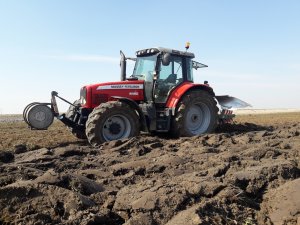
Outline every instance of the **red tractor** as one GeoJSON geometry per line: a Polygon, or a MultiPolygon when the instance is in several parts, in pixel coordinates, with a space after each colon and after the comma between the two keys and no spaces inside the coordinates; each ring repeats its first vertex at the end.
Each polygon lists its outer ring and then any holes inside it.
{"type": "Polygon", "coordinates": [[[206,81],[202,84],[194,84],[193,79],[193,70],[207,66],[192,60],[195,54],[185,51],[181,51],[158,47],[140,50],[136,52],[136,58],[128,58],[121,52],[121,81],[95,84],[82,87],[80,91],[80,99],[72,104],[60,96],[53,90],[51,103],[31,103],[25,108],[23,113],[24,119],[32,129],[47,129],[52,123],[54,117],[66,124],[78,138],[87,139],[91,145],[96,146],[104,142],[136,136],[142,131],[153,133],[170,133],[175,136],[192,136],[214,131],[218,123],[231,122],[233,117],[232,111],[227,109],[250,106],[248,104],[231,96],[216,96],[213,90],[206,81]],[[59,114],[56,102],[56,97],[70,104],[70,107],[66,114],[59,114]],[[126,63],[128,59],[136,61],[132,75],[126,77],[126,63]]]}

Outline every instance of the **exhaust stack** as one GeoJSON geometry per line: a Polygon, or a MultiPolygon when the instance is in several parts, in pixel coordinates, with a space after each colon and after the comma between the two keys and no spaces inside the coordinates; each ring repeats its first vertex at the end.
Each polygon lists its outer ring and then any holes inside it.
{"type": "Polygon", "coordinates": [[[125,81],[126,79],[126,58],[123,52],[121,50],[120,52],[121,57],[120,61],[120,65],[121,69],[120,79],[121,81],[125,81]]]}

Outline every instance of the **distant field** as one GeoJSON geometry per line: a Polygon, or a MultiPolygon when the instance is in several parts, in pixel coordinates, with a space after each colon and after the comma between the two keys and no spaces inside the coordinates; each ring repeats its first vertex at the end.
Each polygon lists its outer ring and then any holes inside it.
{"type": "Polygon", "coordinates": [[[272,125],[278,126],[285,125],[289,125],[300,122],[300,112],[291,112],[289,113],[280,113],[260,114],[255,114],[257,113],[251,114],[245,114],[237,115],[235,121],[239,123],[247,123],[245,122],[261,125],[265,125],[274,126],[272,125]]]}
{"type": "MultiPolygon", "coordinates": [[[[18,115],[0,115],[0,150],[7,150],[14,149],[14,146],[22,144],[26,145],[28,149],[36,149],[42,147],[52,148],[54,147],[66,145],[70,143],[75,143],[82,142],[74,137],[71,133],[68,128],[64,126],[61,122],[57,121],[54,122],[47,131],[42,131],[30,130],[27,125],[22,119],[22,116],[18,115]]],[[[235,123],[253,123],[258,125],[271,126],[276,126],[289,125],[300,122],[300,112],[293,112],[291,113],[260,114],[255,113],[251,114],[245,114],[237,115],[235,119],[235,123]]]]}
{"type": "Polygon", "coordinates": [[[0,114],[0,123],[3,122],[1,123],[6,122],[10,122],[23,121],[23,119],[22,115],[16,114],[10,114],[12,115],[6,114],[0,114]]]}
{"type": "Polygon", "coordinates": [[[235,110],[235,114],[239,115],[250,114],[266,114],[283,113],[300,113],[300,109],[255,109],[249,108],[251,109],[241,109],[235,110]]]}

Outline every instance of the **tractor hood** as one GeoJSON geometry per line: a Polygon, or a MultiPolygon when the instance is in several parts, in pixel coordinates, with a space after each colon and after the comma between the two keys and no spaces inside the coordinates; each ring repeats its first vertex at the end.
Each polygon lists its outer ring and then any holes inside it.
{"type": "Polygon", "coordinates": [[[94,84],[85,86],[87,93],[86,102],[85,107],[89,108],[93,108],[104,102],[115,99],[113,98],[116,97],[122,97],[131,99],[135,101],[140,101],[144,100],[144,81],[142,80],[135,80],[133,81],[125,81],[111,82],[94,84]]]}
{"type": "Polygon", "coordinates": [[[96,88],[96,90],[138,90],[142,89],[143,90],[144,81],[142,80],[135,80],[133,81],[126,81],[110,82],[97,84],[91,85],[94,88],[96,88]]]}

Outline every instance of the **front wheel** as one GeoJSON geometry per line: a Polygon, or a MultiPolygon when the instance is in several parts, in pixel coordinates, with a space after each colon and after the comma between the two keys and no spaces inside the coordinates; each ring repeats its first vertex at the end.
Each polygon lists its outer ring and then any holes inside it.
{"type": "Polygon", "coordinates": [[[198,91],[193,91],[185,95],[182,100],[178,104],[175,116],[172,122],[172,131],[173,135],[177,137],[182,136],[188,136],[188,137],[197,135],[205,133],[209,133],[213,131],[217,125],[217,117],[218,109],[216,105],[217,104],[212,95],[205,91],[201,90],[196,90],[198,91]]]}
{"type": "Polygon", "coordinates": [[[111,102],[104,103],[95,108],[91,114],[90,114],[86,124],[86,135],[90,144],[94,146],[97,146],[104,142],[120,139],[127,138],[139,135],[139,119],[137,114],[135,110],[125,103],[117,101],[109,101],[111,102]]]}

